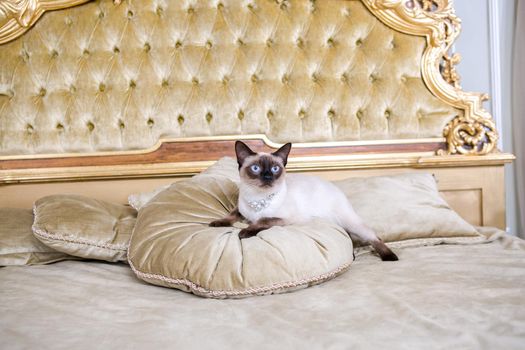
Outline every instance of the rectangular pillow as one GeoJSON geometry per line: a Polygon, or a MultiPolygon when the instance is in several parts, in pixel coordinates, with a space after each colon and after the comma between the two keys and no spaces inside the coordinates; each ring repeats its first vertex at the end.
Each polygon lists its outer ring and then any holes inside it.
{"type": "Polygon", "coordinates": [[[64,195],[52,195],[41,198],[34,203],[34,210],[35,218],[33,226],[33,234],[43,243],[59,251],[78,257],[110,261],[127,261],[126,255],[130,236],[136,221],[136,211],[128,206],[106,202],[79,195],[64,195]]]}
{"type": "Polygon", "coordinates": [[[358,178],[351,178],[335,182],[349,199],[354,209],[367,225],[376,231],[379,236],[386,242],[405,241],[417,239],[419,244],[482,242],[486,239],[478,233],[475,228],[459,216],[446,202],[439,193],[436,181],[431,174],[417,173],[401,174],[401,175],[358,178]]]}

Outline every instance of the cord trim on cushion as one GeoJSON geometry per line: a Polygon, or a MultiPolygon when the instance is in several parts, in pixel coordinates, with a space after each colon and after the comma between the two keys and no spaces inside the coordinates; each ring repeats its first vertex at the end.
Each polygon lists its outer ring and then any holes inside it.
{"type": "MultiPolygon", "coordinates": [[[[65,237],[61,235],[55,234],[51,234],[44,230],[38,229],[33,223],[32,230],[35,236],[46,239],[55,240],[71,243],[78,244],[87,245],[105,249],[121,251],[126,252],[128,248],[128,244],[124,245],[105,243],[96,242],[82,239],[73,239],[65,237]]],[[[36,206],[33,206],[34,222],[35,224],[37,221],[37,210],[36,206]]]]}
{"type": "Polygon", "coordinates": [[[258,287],[254,287],[238,291],[234,290],[210,290],[196,284],[195,283],[185,279],[175,279],[158,274],[146,273],[139,271],[134,265],[128,256],[128,263],[136,275],[143,279],[157,280],[174,285],[183,285],[189,287],[192,292],[194,291],[214,297],[233,296],[240,296],[260,294],[264,294],[283,289],[287,289],[324,281],[333,278],[347,270],[353,262],[354,260],[344,264],[330,272],[319,275],[309,278],[302,279],[297,281],[278,283],[267,286],[258,287]]]}

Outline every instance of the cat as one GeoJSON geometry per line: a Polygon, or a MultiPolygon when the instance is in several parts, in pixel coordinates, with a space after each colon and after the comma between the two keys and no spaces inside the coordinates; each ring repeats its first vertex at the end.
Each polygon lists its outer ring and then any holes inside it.
{"type": "Polygon", "coordinates": [[[383,261],[397,261],[398,257],[377,236],[371,228],[367,227],[353,209],[347,198],[341,190],[330,182],[317,177],[301,174],[286,174],[285,166],[292,146],[289,142],[273,153],[256,153],[241,141],[236,141],[235,148],[240,176],[238,206],[225,217],[210,223],[211,227],[230,226],[236,221],[246,218],[250,224],[239,232],[239,238],[244,239],[254,236],[261,231],[272,227],[307,222],[315,217],[331,221],[344,228],[351,238],[365,244],[370,244],[383,261]]]}

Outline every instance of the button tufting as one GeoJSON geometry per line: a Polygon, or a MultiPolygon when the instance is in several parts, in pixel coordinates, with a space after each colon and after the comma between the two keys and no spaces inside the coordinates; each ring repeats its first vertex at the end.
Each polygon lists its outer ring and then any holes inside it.
{"type": "Polygon", "coordinates": [[[187,13],[189,14],[193,14],[195,12],[194,8],[190,6],[190,7],[187,8],[187,13]]]}
{"type": "Polygon", "coordinates": [[[29,59],[29,55],[27,51],[26,50],[22,50],[20,54],[21,59],[27,62],[29,59]]]}
{"type": "Polygon", "coordinates": [[[116,147],[123,150],[135,147],[146,148],[159,135],[178,134],[182,137],[207,135],[213,127],[214,133],[223,134],[235,129],[242,133],[271,133],[272,138],[287,134],[291,141],[354,139],[396,137],[407,132],[416,137],[440,131],[437,119],[444,116],[434,111],[444,110],[452,117],[456,111],[440,104],[421,85],[420,64],[406,59],[424,49],[424,42],[416,42],[383,26],[357,1],[324,1],[242,0],[232,6],[225,0],[171,2],[162,0],[144,2],[130,1],[118,7],[96,2],[92,3],[85,22],[77,10],[64,10],[64,16],[46,20],[65,32],[63,41],[37,26],[16,45],[6,47],[0,76],[4,75],[4,86],[0,88],[0,96],[8,105],[0,112],[0,120],[8,120],[8,114],[36,108],[39,122],[27,118],[18,125],[15,114],[13,136],[7,134],[5,145],[10,149],[24,142],[23,137],[32,140],[27,151],[35,153],[45,150],[70,152],[73,146],[59,138],[74,139],[79,148],[97,151],[116,147]],[[335,127],[320,137],[318,131],[306,124],[316,118],[335,127]],[[135,139],[127,136],[139,134],[144,129],[152,138],[135,139]],[[29,91],[19,84],[25,81],[37,81],[29,91]],[[396,112],[407,108],[415,112],[401,116],[396,112]],[[46,77],[45,72],[55,72],[58,63],[61,73],[46,77]],[[330,52],[325,60],[316,53],[320,50],[330,52]],[[392,92],[400,89],[406,97],[400,99],[392,92]],[[152,33],[151,29],[160,23],[163,30],[152,33]],[[104,57],[115,62],[101,66],[104,57]],[[289,7],[284,13],[278,8],[284,3],[289,7]],[[431,120],[416,128],[418,120],[431,120]],[[260,21],[255,31],[251,25],[254,20],[260,21]],[[314,3],[318,11],[314,14],[309,13],[314,3]],[[114,133],[122,138],[112,144],[114,133]],[[114,98],[130,102],[115,104],[114,98]],[[216,28],[217,14],[222,25],[216,28]],[[336,53],[343,49],[344,60],[336,53]],[[225,124],[222,116],[233,119],[225,124]],[[12,103],[22,104],[13,110],[12,103]],[[423,114],[414,101],[423,107],[423,114]],[[70,123],[69,118],[81,124],[70,123]]]}
{"type": "Polygon", "coordinates": [[[310,12],[313,13],[316,11],[316,0],[310,0],[310,12]]]}

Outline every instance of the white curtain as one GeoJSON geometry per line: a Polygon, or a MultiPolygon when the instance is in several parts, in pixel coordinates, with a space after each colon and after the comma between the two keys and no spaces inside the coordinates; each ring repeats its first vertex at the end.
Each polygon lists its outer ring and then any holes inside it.
{"type": "Polygon", "coordinates": [[[515,173],[518,221],[518,226],[517,230],[520,237],[525,238],[525,0],[518,0],[516,6],[517,7],[513,51],[513,67],[512,98],[513,102],[512,121],[512,126],[514,152],[517,158],[514,165],[515,173]]]}

